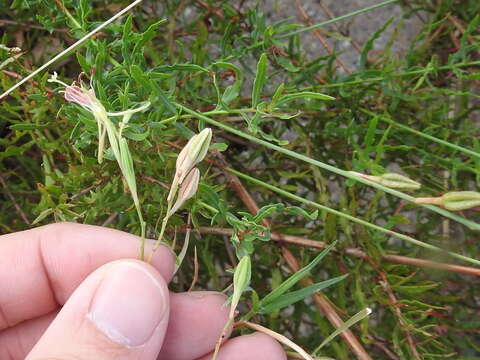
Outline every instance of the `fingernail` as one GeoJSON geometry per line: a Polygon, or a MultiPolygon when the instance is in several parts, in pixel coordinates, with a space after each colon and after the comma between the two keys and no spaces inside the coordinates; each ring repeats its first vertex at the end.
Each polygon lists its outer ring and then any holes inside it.
{"type": "Polygon", "coordinates": [[[141,265],[133,261],[124,261],[113,265],[109,268],[94,296],[87,316],[95,325],[101,331],[113,341],[129,347],[141,346],[148,341],[162,320],[166,317],[168,305],[168,293],[164,290],[164,286],[147,270],[141,265]]]}

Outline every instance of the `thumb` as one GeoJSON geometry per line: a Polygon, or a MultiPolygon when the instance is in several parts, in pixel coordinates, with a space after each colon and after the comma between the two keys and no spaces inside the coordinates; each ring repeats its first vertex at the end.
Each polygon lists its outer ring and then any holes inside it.
{"type": "Polygon", "coordinates": [[[151,266],[143,262],[132,260],[121,260],[104,265],[88,276],[70,297],[57,316],[27,357],[27,360],[51,359],[64,360],[70,359],[85,360],[97,359],[102,360],[118,359],[131,360],[155,360],[161,348],[167,328],[169,315],[169,296],[166,284],[160,274],[151,266]]]}

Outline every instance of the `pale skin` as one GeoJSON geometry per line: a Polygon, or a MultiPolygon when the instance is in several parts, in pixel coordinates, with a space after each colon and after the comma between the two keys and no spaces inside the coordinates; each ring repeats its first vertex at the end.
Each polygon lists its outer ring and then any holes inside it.
{"type": "MultiPolygon", "coordinates": [[[[171,293],[166,286],[172,277],[174,262],[170,251],[165,245],[158,248],[150,265],[137,260],[139,237],[119,231],[100,227],[68,223],[60,223],[0,236],[0,359],[55,360],[119,360],[208,360],[227,319],[229,310],[224,304],[225,296],[215,292],[171,293]]],[[[274,340],[260,332],[227,340],[220,350],[217,360],[287,360],[282,347],[274,340]]],[[[147,251],[153,246],[148,244],[147,251]]]]}

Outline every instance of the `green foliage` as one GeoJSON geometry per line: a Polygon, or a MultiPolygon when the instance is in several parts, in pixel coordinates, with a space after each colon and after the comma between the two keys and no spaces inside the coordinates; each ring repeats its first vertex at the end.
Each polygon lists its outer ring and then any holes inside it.
{"type": "MultiPolygon", "coordinates": [[[[413,197],[437,198],[447,193],[479,190],[480,166],[478,69],[480,6],[476,0],[435,2],[423,0],[402,2],[404,20],[419,16],[426,21],[402,54],[395,53],[396,36],[405,32],[398,16],[366,36],[352,62],[353,74],[337,69],[336,58],[348,61],[338,47],[331,55],[310,52],[308,30],[291,17],[274,22],[261,1],[256,8],[234,2],[144,1],[143,5],[109,26],[48,69],[70,85],[84,71],[83,82],[90,83],[108,113],[135,109],[150,101],[148,110],[132,114],[122,126],[123,116],[109,116],[112,135],[120,128],[120,137],[105,141],[104,162],[98,163],[99,127],[91,112],[65,101],[45,71],[0,101],[0,232],[6,233],[56,221],[71,221],[108,226],[140,235],[144,226],[131,197],[140,204],[147,237],[158,238],[167,209],[166,200],[179,150],[193,134],[212,126],[214,140],[206,160],[198,165],[202,174],[197,194],[170,218],[165,234],[167,240],[186,223],[189,209],[193,226],[191,241],[198,250],[200,270],[196,288],[221,291],[230,285],[233,277],[222,269],[234,268],[236,260],[248,256],[252,272],[238,290],[243,294],[238,307],[240,314],[288,336],[311,352],[335,331],[308,296],[322,290],[345,321],[369,306],[374,312],[351,328],[373,359],[390,359],[386,349],[400,359],[414,359],[406,334],[410,334],[422,359],[465,359],[479,357],[477,281],[467,275],[387,262],[383,256],[391,254],[442,262],[479,261],[478,232],[480,217],[478,207],[453,213],[440,207],[412,203],[413,197]],[[287,245],[304,268],[291,275],[272,234],[293,235],[335,244],[336,252],[314,252],[305,246],[287,245]],[[257,214],[250,214],[238,194],[225,181],[223,160],[216,155],[221,150],[231,172],[238,175],[261,209],[257,214]],[[379,177],[393,172],[423,184],[405,194],[354,174],[358,172],[379,177]],[[205,231],[199,236],[197,230],[207,227],[232,229],[234,236],[225,238],[205,231]],[[383,273],[397,301],[393,304],[379,274],[383,273]],[[314,284],[301,288],[299,280],[308,275],[314,284]],[[362,258],[351,256],[357,249],[366,255],[362,258]]],[[[3,31],[0,40],[0,88],[4,91],[130,3],[125,0],[112,2],[64,0],[65,11],[45,0],[0,2],[0,25],[3,31]],[[16,45],[27,53],[11,53],[16,45]]],[[[330,41],[350,42],[354,35],[342,31],[349,25],[338,21],[364,21],[380,7],[399,6],[390,0],[314,25],[330,41]]],[[[187,252],[172,288],[179,291],[188,290],[194,269],[193,246],[187,252]]],[[[320,349],[321,356],[350,360],[354,356],[339,336],[320,349]]]]}

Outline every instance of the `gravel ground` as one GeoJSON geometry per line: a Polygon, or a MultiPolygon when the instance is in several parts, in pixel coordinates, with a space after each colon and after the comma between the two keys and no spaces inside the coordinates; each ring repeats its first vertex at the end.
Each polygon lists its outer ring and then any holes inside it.
{"type": "MultiPolygon", "coordinates": [[[[365,42],[393,16],[393,21],[379,39],[375,41],[373,51],[382,51],[392,37],[396,37],[391,50],[400,58],[422,27],[422,14],[417,15],[413,14],[408,18],[404,18],[405,11],[397,4],[392,4],[337,22],[321,29],[333,32],[339,32],[353,41],[329,39],[330,44],[340,55],[341,60],[349,67],[354,69],[358,67],[359,51],[351,44],[355,43],[362,47],[365,42]]],[[[379,3],[381,1],[363,0],[339,0],[264,0],[259,3],[260,7],[267,15],[272,22],[291,17],[293,23],[306,24],[304,18],[300,13],[299,4],[313,23],[319,23],[330,19],[332,15],[336,17],[379,3]]],[[[303,35],[303,45],[305,49],[312,58],[327,53],[320,42],[311,32],[303,35]]],[[[250,2],[246,4],[254,7],[254,2],[250,2]]]]}

